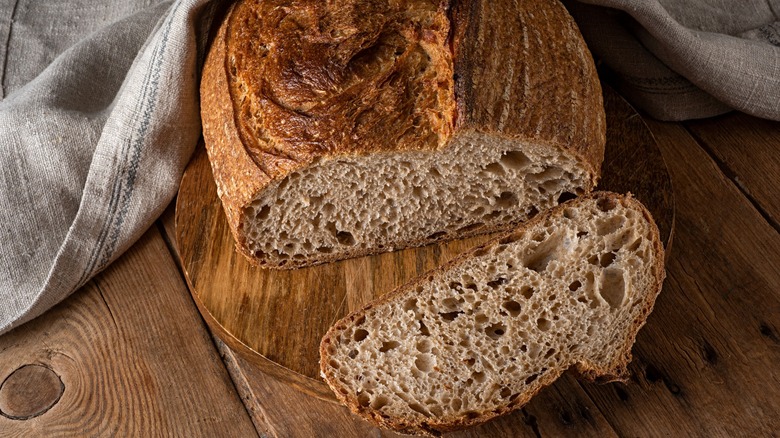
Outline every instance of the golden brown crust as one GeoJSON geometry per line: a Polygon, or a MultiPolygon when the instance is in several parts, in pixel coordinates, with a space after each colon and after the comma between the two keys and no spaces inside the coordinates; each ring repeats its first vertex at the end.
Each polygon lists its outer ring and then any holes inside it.
{"type": "MultiPolygon", "coordinates": [[[[319,160],[343,156],[414,150],[436,151],[448,146],[459,134],[476,131],[546,146],[576,157],[591,175],[590,192],[598,180],[605,142],[605,124],[600,86],[592,60],[571,17],[556,0],[482,0],[449,2],[445,0],[409,0],[378,2],[359,0],[324,2],[318,0],[240,0],[231,7],[221,25],[205,62],[201,86],[201,102],[204,136],[220,197],[239,250],[255,264],[259,260],[247,249],[242,210],[274,182],[319,160]]],[[[377,252],[371,248],[356,254],[340,254],[288,264],[286,268],[309,265],[377,252]]]]}
{"type": "Polygon", "coordinates": [[[227,59],[231,93],[238,121],[237,125],[246,149],[261,168],[274,178],[286,174],[287,161],[307,163],[320,156],[339,155],[361,155],[383,151],[434,150],[444,145],[452,132],[454,108],[452,61],[447,42],[449,27],[445,0],[409,0],[398,2],[347,0],[324,2],[320,0],[241,0],[230,15],[227,33],[227,59]]]}
{"type": "Polygon", "coordinates": [[[575,364],[572,369],[579,378],[600,383],[628,380],[628,366],[632,359],[631,350],[638,332],[645,323],[654,306],[656,298],[660,292],[665,276],[664,261],[664,251],[657,226],[648,210],[629,193],[625,196],[609,192],[594,192],[586,197],[573,199],[534,217],[516,229],[461,254],[444,264],[352,312],[334,324],[324,336],[320,345],[320,363],[322,377],[334,392],[339,401],[356,414],[382,427],[393,429],[403,433],[437,436],[444,432],[453,431],[483,423],[521,408],[543,388],[550,385],[562,374],[564,370],[553,371],[540,377],[540,385],[520,396],[508,405],[495,410],[483,412],[473,418],[449,418],[420,420],[416,419],[394,419],[383,416],[379,411],[361,406],[354,395],[340,391],[342,387],[338,379],[327,364],[329,357],[327,346],[344,330],[372,309],[383,304],[395,301],[416,288],[418,284],[431,281],[435,276],[442,275],[451,268],[495,245],[499,245],[503,239],[530,228],[552,217],[563,215],[563,211],[571,204],[592,198],[600,202],[617,203],[639,210],[651,225],[654,251],[658,256],[656,265],[652,267],[655,277],[653,292],[649,293],[641,311],[629,327],[622,344],[616,347],[616,360],[606,366],[585,360],[575,364]]]}
{"type": "MultiPolygon", "coordinates": [[[[238,134],[232,101],[228,89],[228,80],[225,64],[225,35],[227,27],[227,20],[223,20],[212,43],[204,65],[200,87],[203,134],[219,195],[222,201],[229,225],[237,242],[237,246],[246,256],[245,245],[245,236],[240,231],[241,208],[253,199],[256,194],[270,182],[270,177],[259,168],[246,151],[238,134]]],[[[232,12],[232,6],[227,14],[232,12]]]]}

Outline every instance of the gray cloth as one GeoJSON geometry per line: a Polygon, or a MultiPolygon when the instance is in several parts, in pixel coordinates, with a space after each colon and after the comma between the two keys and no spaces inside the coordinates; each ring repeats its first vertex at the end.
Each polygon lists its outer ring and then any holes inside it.
{"type": "MultiPolygon", "coordinates": [[[[216,0],[0,0],[0,84],[0,273],[0,334],[35,317],[71,294],[119,256],[149,227],[175,195],[180,177],[200,134],[197,91],[199,63],[216,0]]],[[[625,10],[627,14],[570,3],[592,49],[619,78],[622,92],[641,107],[660,118],[675,119],[707,116],[735,108],[764,117],[779,119],[777,3],[753,0],[701,0],[682,2],[647,0],[589,0],[604,5],[625,10]]]]}
{"type": "Polygon", "coordinates": [[[639,108],[658,119],[675,121],[714,116],[735,109],[764,118],[780,120],[780,0],[586,0],[582,3],[570,0],[564,2],[575,18],[592,52],[608,69],[619,92],[639,108]]]}
{"type": "Polygon", "coordinates": [[[205,0],[156,1],[144,0],[0,0],[0,36],[4,37],[0,59],[3,100],[0,104],[0,295],[0,333],[36,317],[72,293],[119,256],[149,227],[176,194],[179,178],[198,140],[200,129],[197,94],[198,45],[205,40],[200,26],[208,22],[205,0]]]}

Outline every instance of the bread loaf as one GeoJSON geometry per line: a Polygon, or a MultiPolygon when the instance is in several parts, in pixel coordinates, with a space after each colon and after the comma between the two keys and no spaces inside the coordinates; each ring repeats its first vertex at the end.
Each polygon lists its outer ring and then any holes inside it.
{"type": "Polygon", "coordinates": [[[204,69],[201,88],[204,137],[221,199],[239,250],[257,264],[274,268],[292,268],[508,228],[571,196],[590,192],[598,181],[605,140],[605,123],[600,86],[592,59],[571,17],[556,0],[480,0],[464,1],[422,0],[240,0],[228,11],[211,46],[204,69]]]}
{"type": "Polygon", "coordinates": [[[664,277],[664,254],[657,227],[647,210],[634,198],[598,191],[591,196],[572,200],[540,215],[506,235],[465,254],[338,321],[323,338],[320,349],[322,375],[342,403],[369,421],[403,432],[435,435],[483,422],[521,407],[535,394],[570,368],[590,380],[607,381],[625,379],[635,336],[652,309],[664,277]]]}

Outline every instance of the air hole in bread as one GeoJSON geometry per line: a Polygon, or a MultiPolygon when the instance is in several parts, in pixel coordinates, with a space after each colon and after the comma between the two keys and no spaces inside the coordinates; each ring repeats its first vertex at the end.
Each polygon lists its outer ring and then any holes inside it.
{"type": "Polygon", "coordinates": [[[576,280],[569,285],[569,290],[573,292],[576,292],[582,285],[582,283],[580,281],[576,280]]]}
{"type": "Polygon", "coordinates": [[[431,352],[432,348],[432,343],[429,339],[425,338],[427,339],[422,339],[421,341],[417,342],[416,347],[417,350],[422,353],[427,353],[431,352]]]}
{"type": "Polygon", "coordinates": [[[400,346],[400,343],[396,341],[384,341],[379,351],[383,353],[394,349],[400,346]]]}
{"type": "Polygon", "coordinates": [[[373,409],[378,410],[390,403],[389,402],[388,398],[382,395],[376,395],[371,402],[370,407],[373,409]]]}
{"type": "Polygon", "coordinates": [[[511,390],[507,387],[503,387],[500,392],[499,395],[503,398],[507,398],[511,396],[512,394],[511,390]]]}
{"type": "Polygon", "coordinates": [[[501,164],[497,163],[491,163],[485,167],[485,171],[498,175],[502,175],[506,173],[505,169],[504,168],[501,164]]]}
{"type": "Polygon", "coordinates": [[[464,313],[463,311],[452,311],[454,312],[440,313],[439,314],[444,321],[450,322],[454,321],[457,317],[464,313]]]}
{"type": "Polygon", "coordinates": [[[578,231],[576,235],[577,238],[582,238],[588,236],[589,233],[586,231],[578,231]]]}
{"type": "Polygon", "coordinates": [[[487,283],[487,286],[493,289],[498,289],[499,286],[507,282],[507,279],[503,277],[499,277],[487,283]]]}
{"type": "Polygon", "coordinates": [[[480,415],[480,414],[474,411],[467,411],[464,415],[466,419],[471,420],[479,417],[480,415]]]}
{"type": "Polygon", "coordinates": [[[547,319],[543,317],[539,318],[538,318],[536,323],[539,330],[542,331],[549,331],[552,326],[552,322],[547,319]]]}
{"type": "Polygon", "coordinates": [[[368,407],[370,404],[370,398],[368,394],[364,392],[363,392],[357,395],[358,404],[362,407],[368,407]]]}
{"type": "Polygon", "coordinates": [[[267,205],[264,205],[257,214],[256,216],[257,220],[264,220],[268,218],[270,211],[271,207],[267,205]]]}
{"type": "Polygon", "coordinates": [[[600,265],[605,268],[611,265],[614,261],[617,255],[613,252],[607,252],[609,253],[602,254],[600,258],[600,265]]]}
{"type": "Polygon", "coordinates": [[[420,321],[419,319],[419,330],[421,335],[426,336],[430,336],[430,332],[428,328],[421,319],[420,321]]]}
{"type": "Polygon", "coordinates": [[[609,305],[613,309],[620,307],[623,303],[626,293],[626,288],[623,270],[616,268],[609,268],[602,271],[600,282],[600,295],[609,305]]]}
{"type": "Polygon", "coordinates": [[[497,218],[501,215],[501,211],[499,210],[494,210],[493,212],[487,213],[482,216],[482,219],[486,222],[490,222],[496,219],[497,218]]]}
{"type": "Polygon", "coordinates": [[[423,372],[427,373],[432,371],[435,364],[435,359],[431,355],[427,354],[421,354],[416,357],[415,363],[415,367],[419,370],[423,372]]]}
{"type": "Polygon", "coordinates": [[[502,156],[499,161],[502,166],[508,169],[513,170],[521,170],[527,167],[531,164],[531,159],[526,155],[523,152],[515,150],[516,151],[506,151],[502,156]]]}
{"type": "Polygon", "coordinates": [[[348,353],[348,357],[351,359],[353,359],[358,356],[358,352],[355,348],[348,353]]]}
{"type": "Polygon", "coordinates": [[[533,288],[529,286],[523,286],[520,292],[523,297],[527,300],[530,300],[533,296],[535,292],[534,288],[533,288]]]}
{"type": "Polygon", "coordinates": [[[526,385],[530,385],[532,383],[538,378],[538,374],[534,374],[525,379],[525,383],[526,385]]]}
{"type": "Polygon", "coordinates": [[[474,251],[474,253],[473,253],[475,257],[479,257],[487,255],[490,251],[491,250],[487,247],[482,247],[474,251]]]}
{"type": "Polygon", "coordinates": [[[508,311],[510,316],[515,317],[521,312],[522,307],[519,302],[512,300],[508,300],[510,301],[505,301],[502,305],[502,307],[508,311]]]}
{"type": "Polygon", "coordinates": [[[597,220],[596,224],[597,228],[597,234],[600,236],[605,236],[614,233],[624,225],[626,220],[625,217],[619,216],[612,216],[605,219],[601,219],[597,220]]]}
{"type": "Polygon", "coordinates": [[[462,406],[462,400],[458,398],[454,398],[450,403],[450,405],[455,412],[460,411],[460,410],[462,406]]]}
{"type": "Polygon", "coordinates": [[[331,247],[323,246],[316,248],[316,251],[325,254],[329,254],[333,252],[333,248],[331,247]]]}
{"type": "Polygon", "coordinates": [[[597,201],[597,206],[600,210],[604,212],[608,212],[616,208],[617,204],[615,200],[609,197],[603,197],[597,201]]]}
{"type": "MultiPolygon", "coordinates": [[[[558,197],[557,201],[559,204],[570,200],[576,198],[576,195],[570,192],[565,191],[558,197]]],[[[574,209],[565,209],[564,212],[564,217],[571,219],[576,218],[576,213],[574,209]]]]}
{"type": "Polygon", "coordinates": [[[459,309],[459,305],[465,300],[462,298],[457,298],[449,297],[442,300],[442,306],[447,309],[450,310],[455,310],[459,309]]]}
{"type": "Polygon", "coordinates": [[[358,342],[362,341],[368,336],[369,332],[363,329],[359,329],[355,331],[354,336],[354,340],[358,342]]]}
{"type": "Polygon", "coordinates": [[[406,311],[416,311],[417,309],[417,299],[415,298],[410,298],[405,301],[403,305],[403,310],[406,311]]]}
{"type": "Polygon", "coordinates": [[[471,377],[475,382],[480,383],[484,383],[486,379],[485,373],[480,371],[478,372],[474,372],[471,377]]]}
{"type": "Polygon", "coordinates": [[[517,204],[518,200],[517,196],[513,193],[508,191],[505,191],[500,194],[495,201],[496,206],[503,208],[508,208],[513,206],[517,204]]]}
{"type": "Polygon", "coordinates": [[[485,329],[487,336],[494,340],[497,340],[505,334],[506,330],[506,326],[500,323],[496,323],[491,325],[485,329]]]}
{"type": "Polygon", "coordinates": [[[563,233],[558,233],[551,236],[537,246],[532,253],[528,255],[524,263],[525,266],[529,269],[536,272],[541,272],[545,270],[550,262],[556,258],[564,237],[563,233]]]}

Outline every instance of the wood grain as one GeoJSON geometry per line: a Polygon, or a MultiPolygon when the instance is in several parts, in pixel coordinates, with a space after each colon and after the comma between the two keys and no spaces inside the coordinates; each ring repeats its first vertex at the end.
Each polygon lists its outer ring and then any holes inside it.
{"type": "MultiPolygon", "coordinates": [[[[471,247],[486,240],[485,236],[338,262],[315,267],[290,271],[271,271],[253,267],[237,252],[221,207],[205,152],[200,148],[184,175],[177,204],[176,233],[183,267],[194,298],[206,322],[228,345],[265,372],[317,397],[333,400],[333,395],[319,378],[318,347],[321,337],[336,320],[373,298],[390,291],[471,247]]],[[[604,169],[619,175],[604,175],[605,188],[632,191],[638,199],[646,203],[658,222],[664,241],[669,239],[674,221],[671,186],[664,162],[643,122],[623,100],[607,89],[606,104],[608,122],[613,126],[608,132],[607,158],[618,164],[606,161],[604,169]]]]}
{"type": "Polygon", "coordinates": [[[639,334],[631,369],[635,377],[630,385],[585,386],[588,393],[620,436],[773,436],[780,428],[780,291],[780,235],[771,227],[731,180],[721,172],[716,163],[681,125],[655,122],[649,124],[668,162],[675,186],[677,209],[674,249],[667,264],[668,278],[646,327],[639,334]]]}
{"type": "Polygon", "coordinates": [[[753,201],[758,205],[776,229],[780,232],[780,122],[760,119],[741,113],[735,112],[723,116],[704,120],[687,122],[686,127],[713,157],[722,172],[728,177],[753,201]]]}
{"type": "Polygon", "coordinates": [[[5,381],[0,397],[4,415],[0,415],[0,436],[256,436],[256,432],[209,337],[157,228],[152,228],[122,257],[82,289],[41,317],[0,337],[0,381],[5,381]],[[46,407],[54,395],[22,394],[22,388],[7,388],[7,383],[30,378],[29,368],[36,369],[37,381],[27,388],[48,391],[56,386],[55,375],[63,385],[61,395],[50,408],[46,407]],[[12,419],[14,412],[6,412],[10,402],[17,413],[30,414],[26,420],[12,419]]]}

